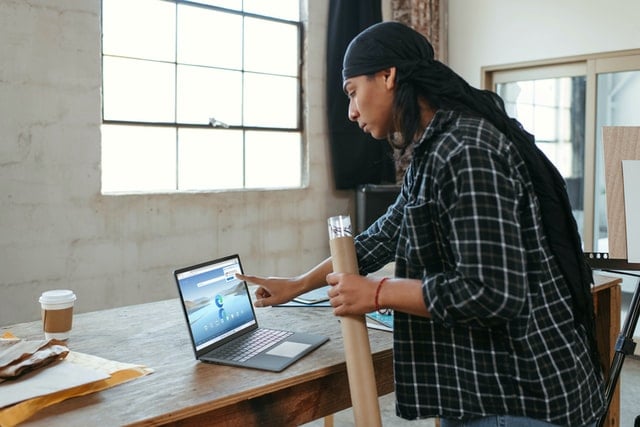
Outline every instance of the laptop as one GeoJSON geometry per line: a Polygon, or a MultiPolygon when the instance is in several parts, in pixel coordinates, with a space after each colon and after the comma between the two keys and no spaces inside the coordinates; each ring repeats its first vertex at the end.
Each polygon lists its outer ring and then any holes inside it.
{"type": "Polygon", "coordinates": [[[327,342],[329,338],[321,335],[260,327],[256,317],[250,293],[246,282],[236,278],[234,274],[243,272],[239,255],[234,254],[174,271],[181,304],[183,309],[196,359],[199,361],[279,372],[327,342]]]}

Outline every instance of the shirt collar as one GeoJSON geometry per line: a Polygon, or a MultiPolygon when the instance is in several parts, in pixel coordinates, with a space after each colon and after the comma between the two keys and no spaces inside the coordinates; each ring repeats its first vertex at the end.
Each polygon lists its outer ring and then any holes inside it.
{"type": "Polygon", "coordinates": [[[434,136],[443,132],[448,127],[450,122],[457,116],[457,112],[449,110],[438,109],[435,113],[431,121],[427,125],[422,135],[415,145],[415,150],[421,151],[426,149],[429,140],[434,136]]]}

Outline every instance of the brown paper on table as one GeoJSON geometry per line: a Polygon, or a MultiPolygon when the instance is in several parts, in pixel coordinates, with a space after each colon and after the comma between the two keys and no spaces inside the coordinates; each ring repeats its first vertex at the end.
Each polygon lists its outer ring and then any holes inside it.
{"type": "Polygon", "coordinates": [[[43,368],[56,361],[65,358],[69,351],[64,342],[55,339],[34,341],[18,340],[3,340],[0,340],[0,383],[6,380],[13,380],[27,373],[43,368]]]}
{"type": "Polygon", "coordinates": [[[632,126],[610,126],[603,128],[603,141],[606,191],[609,257],[613,259],[627,259],[626,216],[625,217],[624,188],[622,170],[622,160],[640,160],[640,127],[632,126]]]}
{"type": "Polygon", "coordinates": [[[40,410],[73,397],[81,396],[100,391],[148,374],[152,373],[153,369],[140,365],[117,362],[86,354],[70,351],[65,361],[87,368],[91,368],[108,374],[108,378],[40,396],[17,403],[0,410],[0,427],[12,427],[26,420],[40,410]]]}
{"type": "MultiPolygon", "coordinates": [[[[354,416],[356,427],[364,426],[368,427],[381,426],[381,419],[369,339],[364,315],[358,316],[342,316],[340,321],[345,345],[345,353],[348,377],[354,416]]],[[[346,236],[330,239],[330,245],[334,272],[358,274],[358,267],[353,238],[346,236]]]]}

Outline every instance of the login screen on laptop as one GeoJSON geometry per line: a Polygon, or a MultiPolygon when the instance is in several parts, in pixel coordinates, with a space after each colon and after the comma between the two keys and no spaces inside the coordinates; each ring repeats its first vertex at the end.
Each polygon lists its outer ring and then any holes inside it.
{"type": "Polygon", "coordinates": [[[181,296],[184,301],[189,326],[194,338],[196,350],[199,350],[214,342],[219,341],[231,335],[237,331],[256,322],[251,300],[246,288],[246,284],[235,277],[235,273],[241,273],[241,267],[238,258],[231,258],[216,264],[206,265],[201,268],[177,274],[181,296]]]}

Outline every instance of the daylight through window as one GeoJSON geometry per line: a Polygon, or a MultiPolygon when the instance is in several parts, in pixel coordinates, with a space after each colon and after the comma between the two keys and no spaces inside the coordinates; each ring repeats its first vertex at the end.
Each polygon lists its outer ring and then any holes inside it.
{"type": "Polygon", "coordinates": [[[135,193],[209,191],[243,189],[297,188],[301,186],[302,168],[301,80],[300,76],[302,29],[299,16],[299,0],[222,0],[196,1],[154,0],[102,0],[103,56],[102,193],[135,193]]]}

